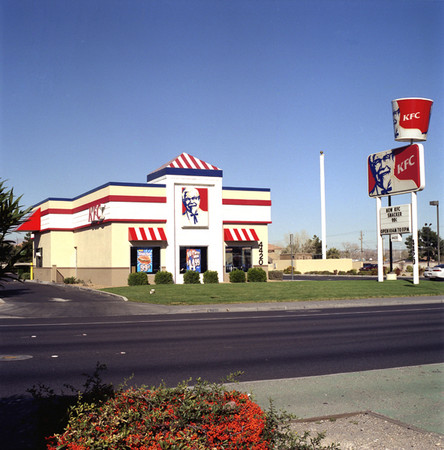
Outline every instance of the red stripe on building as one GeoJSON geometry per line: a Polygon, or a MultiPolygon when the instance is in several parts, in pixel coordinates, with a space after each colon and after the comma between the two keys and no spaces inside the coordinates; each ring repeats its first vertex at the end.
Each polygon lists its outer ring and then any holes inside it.
{"type": "Polygon", "coordinates": [[[227,220],[226,220],[222,222],[225,225],[267,225],[272,223],[272,221],[247,221],[241,220],[243,221],[227,220]]]}
{"type": "Polygon", "coordinates": [[[49,208],[41,212],[41,215],[44,216],[50,214],[74,214],[85,210],[92,206],[105,203],[112,202],[125,202],[129,203],[133,202],[140,203],[166,203],[166,197],[162,196],[133,196],[113,195],[109,195],[84,204],[80,206],[73,208],[49,208]]]}
{"type": "Polygon", "coordinates": [[[167,241],[166,235],[163,228],[159,227],[160,228],[154,228],[150,227],[146,228],[142,227],[129,227],[128,231],[129,241],[136,241],[140,240],[145,241],[167,241]],[[156,235],[156,230],[160,237],[160,240],[156,235]]]}
{"type": "MultiPolygon", "coordinates": [[[[196,158],[191,155],[187,155],[191,161],[192,162],[192,166],[189,168],[200,169],[200,167],[197,161],[196,162],[196,158]]],[[[205,167],[205,163],[202,162],[204,165],[205,167]]]]}
{"type": "Polygon", "coordinates": [[[159,234],[160,232],[161,240],[163,241],[167,241],[167,238],[165,232],[163,228],[158,228],[159,234]]]}
{"type": "Polygon", "coordinates": [[[183,153],[180,155],[169,163],[168,163],[166,167],[175,168],[181,168],[198,169],[202,170],[202,166],[207,170],[221,170],[215,166],[205,162],[193,156],[186,153],[183,153]]]}
{"type": "Polygon", "coordinates": [[[131,228],[128,228],[128,240],[130,241],[137,240],[137,237],[135,233],[135,229],[133,227],[129,227],[131,228]]]}
{"type": "Polygon", "coordinates": [[[187,167],[187,168],[194,169],[195,167],[195,163],[192,161],[190,161],[190,155],[186,154],[182,154],[182,159],[187,167]]]}
{"type": "Polygon", "coordinates": [[[254,229],[250,229],[251,234],[252,232],[253,238],[254,240],[259,241],[259,238],[255,230],[254,229]]]}
{"type": "Polygon", "coordinates": [[[235,228],[233,229],[224,229],[224,241],[259,241],[259,237],[254,229],[235,228]]]}
{"type": "Polygon", "coordinates": [[[242,199],[223,199],[222,202],[223,205],[241,205],[260,206],[271,206],[271,200],[262,200],[242,199]]]}

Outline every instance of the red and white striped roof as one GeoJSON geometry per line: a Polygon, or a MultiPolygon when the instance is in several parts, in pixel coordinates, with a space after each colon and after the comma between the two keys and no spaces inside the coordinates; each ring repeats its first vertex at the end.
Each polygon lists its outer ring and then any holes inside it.
{"type": "Polygon", "coordinates": [[[163,228],[159,227],[160,228],[154,227],[129,227],[128,232],[129,237],[129,241],[165,241],[167,240],[165,232],[163,228]]]}
{"type": "Polygon", "coordinates": [[[178,156],[160,168],[168,167],[173,168],[193,169],[206,170],[222,170],[217,167],[203,161],[198,158],[193,156],[186,153],[182,153],[182,154],[178,156]]]}
{"type": "Polygon", "coordinates": [[[233,229],[224,229],[224,241],[259,241],[259,237],[254,229],[235,228],[233,229]]]}

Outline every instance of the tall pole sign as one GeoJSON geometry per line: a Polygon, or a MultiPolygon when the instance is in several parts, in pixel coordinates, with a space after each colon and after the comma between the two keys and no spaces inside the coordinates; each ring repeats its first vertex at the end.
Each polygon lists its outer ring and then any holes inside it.
{"type": "Polygon", "coordinates": [[[425,186],[424,155],[424,148],[422,144],[414,144],[413,141],[426,141],[429,124],[432,100],[421,98],[403,98],[392,101],[394,136],[395,140],[401,142],[410,142],[410,145],[380,152],[369,155],[367,161],[368,183],[368,195],[376,199],[378,257],[378,281],[384,281],[383,264],[382,235],[412,233],[413,280],[414,284],[419,284],[418,231],[417,208],[417,192],[423,190],[425,186]],[[411,205],[390,206],[382,209],[381,197],[390,196],[411,193],[411,205]]]}

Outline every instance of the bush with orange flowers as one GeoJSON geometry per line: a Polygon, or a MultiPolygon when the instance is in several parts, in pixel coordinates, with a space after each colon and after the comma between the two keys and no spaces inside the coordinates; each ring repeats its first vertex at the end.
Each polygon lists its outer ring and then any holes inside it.
{"type": "Polygon", "coordinates": [[[199,379],[191,388],[186,381],[173,388],[168,388],[163,385],[150,389],[143,387],[117,391],[112,397],[102,402],[92,403],[83,402],[81,398],[71,410],[69,421],[63,433],[48,438],[47,449],[52,450],[141,449],[139,450],[184,449],[206,450],[243,449],[259,450],[276,449],[336,449],[336,446],[320,447],[321,435],[311,439],[308,433],[302,436],[292,434],[286,427],[282,428],[282,416],[274,412],[271,406],[269,413],[265,412],[245,394],[234,390],[228,391],[220,384],[209,384],[199,379]]]}

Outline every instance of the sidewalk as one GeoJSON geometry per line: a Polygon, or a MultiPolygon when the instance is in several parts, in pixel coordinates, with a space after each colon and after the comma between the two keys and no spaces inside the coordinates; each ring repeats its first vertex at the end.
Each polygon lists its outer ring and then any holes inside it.
{"type": "Polygon", "coordinates": [[[201,305],[179,306],[166,306],[151,304],[150,307],[153,314],[159,311],[159,313],[175,313],[179,314],[188,313],[205,313],[228,312],[243,312],[266,311],[284,311],[312,309],[361,307],[375,306],[412,305],[419,305],[427,303],[444,303],[444,295],[438,296],[404,297],[382,298],[353,299],[339,300],[309,301],[278,302],[256,303],[241,303],[223,304],[201,305]]]}
{"type": "Polygon", "coordinates": [[[269,406],[269,398],[273,399],[273,404],[276,409],[282,409],[302,419],[370,411],[421,429],[437,433],[444,434],[444,364],[429,365],[339,374],[288,379],[236,383],[232,385],[235,389],[251,393],[258,404],[265,409],[269,406]]]}

